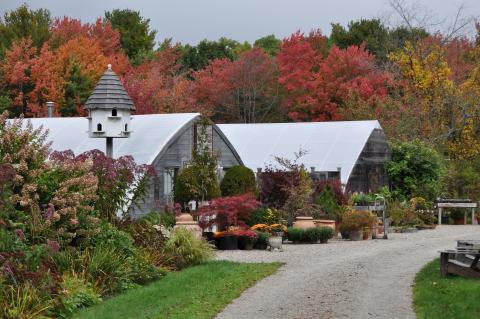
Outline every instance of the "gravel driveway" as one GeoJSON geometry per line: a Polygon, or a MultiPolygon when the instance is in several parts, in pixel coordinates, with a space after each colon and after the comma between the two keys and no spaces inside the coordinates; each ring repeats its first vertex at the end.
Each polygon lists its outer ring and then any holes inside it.
{"type": "Polygon", "coordinates": [[[416,233],[400,234],[390,234],[389,240],[372,240],[355,242],[338,240],[332,241],[325,245],[284,245],[284,252],[252,251],[221,251],[216,254],[218,259],[246,262],[266,262],[279,261],[287,263],[277,273],[259,282],[253,287],[247,290],[220,313],[217,318],[353,318],[357,319],[368,318],[416,318],[412,306],[412,286],[415,274],[429,261],[438,256],[438,250],[455,247],[457,239],[480,239],[480,226],[441,226],[434,230],[424,230],[416,233]]]}

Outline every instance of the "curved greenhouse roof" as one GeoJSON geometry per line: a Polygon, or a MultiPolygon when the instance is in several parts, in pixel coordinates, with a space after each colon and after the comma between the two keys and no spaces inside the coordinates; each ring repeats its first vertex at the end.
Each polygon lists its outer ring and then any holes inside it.
{"type": "Polygon", "coordinates": [[[375,129],[382,129],[378,121],[337,121],[333,122],[282,123],[246,124],[222,124],[218,126],[237,151],[245,165],[255,171],[268,165],[276,166],[275,156],[294,160],[294,153],[301,149],[308,152],[303,156],[299,162],[305,165],[308,171],[312,166],[318,172],[331,171],[336,171],[341,167],[341,182],[346,184],[359,157],[370,136],[375,129]]]}
{"type": "MultiPolygon", "coordinates": [[[[138,164],[152,164],[155,159],[158,155],[168,144],[171,139],[186,125],[201,115],[197,113],[178,113],[176,114],[132,115],[132,127],[133,131],[129,138],[116,138],[113,142],[113,157],[116,158],[125,155],[132,155],[135,160],[138,164]]],[[[67,118],[64,117],[60,118],[40,118],[28,119],[32,124],[36,128],[42,125],[44,128],[49,130],[47,141],[52,141],[52,149],[58,151],[71,150],[77,155],[83,152],[94,149],[105,151],[105,139],[101,138],[89,138],[87,133],[88,127],[88,119],[81,117],[75,117],[67,118]]]]}

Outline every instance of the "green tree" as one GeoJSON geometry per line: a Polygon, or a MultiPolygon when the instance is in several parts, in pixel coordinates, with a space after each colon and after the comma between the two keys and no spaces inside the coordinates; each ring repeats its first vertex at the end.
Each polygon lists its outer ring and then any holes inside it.
{"type": "Polygon", "coordinates": [[[281,40],[276,38],[275,35],[272,34],[258,39],[254,42],[254,47],[259,47],[263,49],[268,55],[272,57],[275,56],[280,49],[281,44],[281,40]]]}
{"type": "Polygon", "coordinates": [[[348,25],[348,29],[346,29],[338,23],[332,24],[332,30],[330,38],[331,45],[332,43],[343,49],[344,49],[352,45],[358,46],[365,42],[366,49],[375,55],[379,61],[385,61],[389,50],[389,33],[388,28],[384,26],[380,20],[376,19],[362,19],[358,21],[351,21],[348,25]]]}
{"type": "Polygon", "coordinates": [[[146,19],[141,16],[140,12],[127,9],[120,10],[119,8],[114,10],[105,12],[105,19],[111,23],[113,27],[119,31],[120,35],[120,42],[123,49],[134,65],[135,64],[140,64],[145,56],[152,51],[155,44],[155,37],[158,31],[150,29],[150,19],[146,19]]]}
{"type": "Polygon", "coordinates": [[[10,48],[13,41],[23,38],[31,38],[34,46],[40,48],[44,42],[48,40],[50,34],[49,31],[51,24],[51,16],[50,11],[46,9],[30,10],[28,5],[24,4],[16,9],[5,13],[3,19],[0,19],[0,55],[3,56],[4,51],[10,48]]]}
{"type": "Polygon", "coordinates": [[[419,141],[415,140],[410,142],[403,142],[391,145],[392,157],[390,161],[386,163],[386,171],[389,177],[391,183],[393,196],[397,199],[403,200],[415,197],[422,197],[428,200],[433,200],[439,193],[441,189],[441,178],[443,174],[443,167],[441,159],[438,153],[433,149],[425,145],[419,141]]]}
{"type": "Polygon", "coordinates": [[[389,38],[391,49],[400,49],[404,47],[406,42],[408,41],[411,43],[417,43],[417,41],[427,37],[430,35],[425,29],[421,28],[411,28],[403,26],[398,26],[400,27],[395,28],[389,32],[389,38]]]}
{"type": "Polygon", "coordinates": [[[238,57],[236,49],[242,45],[237,41],[225,38],[221,38],[217,41],[213,41],[203,40],[196,46],[185,45],[181,50],[183,51],[181,62],[185,70],[191,69],[196,70],[203,69],[212,60],[226,58],[232,61],[238,57]]]}
{"type": "Polygon", "coordinates": [[[65,86],[65,106],[60,109],[61,115],[64,116],[74,116],[80,113],[78,109],[82,107],[90,95],[92,91],[93,87],[92,82],[86,76],[81,73],[81,69],[79,65],[75,64],[72,69],[71,73],[65,86]]]}

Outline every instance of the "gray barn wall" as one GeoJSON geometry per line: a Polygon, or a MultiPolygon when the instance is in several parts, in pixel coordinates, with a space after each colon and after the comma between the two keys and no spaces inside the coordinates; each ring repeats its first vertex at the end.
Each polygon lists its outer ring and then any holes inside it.
{"type": "MultiPolygon", "coordinates": [[[[148,190],[143,202],[136,208],[131,208],[131,217],[138,218],[154,210],[162,210],[167,202],[167,198],[164,195],[164,168],[181,168],[184,163],[190,161],[192,157],[192,153],[194,142],[194,122],[191,122],[182,129],[177,136],[173,138],[167,146],[154,161],[153,165],[157,173],[157,177],[151,179],[148,186],[148,190]]],[[[220,166],[227,168],[240,164],[240,160],[231,146],[227,143],[214,126],[213,135],[213,150],[219,153],[218,161],[220,166]]]]}
{"type": "Polygon", "coordinates": [[[391,157],[391,152],[388,146],[384,131],[380,129],[375,129],[370,136],[355,165],[346,186],[347,192],[361,192],[366,193],[378,191],[381,187],[388,185],[388,178],[385,169],[385,164],[391,157]]]}

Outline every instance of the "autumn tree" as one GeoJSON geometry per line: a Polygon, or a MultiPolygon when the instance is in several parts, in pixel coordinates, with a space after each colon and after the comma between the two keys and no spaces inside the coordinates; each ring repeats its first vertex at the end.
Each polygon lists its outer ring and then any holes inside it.
{"type": "Polygon", "coordinates": [[[202,40],[195,46],[188,45],[188,44],[181,48],[182,53],[181,62],[184,70],[200,70],[209,64],[212,60],[225,58],[232,61],[237,57],[236,49],[240,44],[236,41],[225,38],[221,38],[217,41],[202,40]]]}
{"type": "Polygon", "coordinates": [[[5,13],[3,19],[0,19],[0,56],[2,56],[5,51],[10,48],[13,42],[28,38],[32,39],[32,45],[39,49],[49,37],[49,30],[51,23],[51,13],[46,9],[31,10],[25,3],[16,9],[5,13]]]}
{"type": "Polygon", "coordinates": [[[283,105],[287,111],[290,118],[296,121],[321,121],[342,119],[339,108],[345,106],[345,102],[353,95],[358,97],[365,101],[372,101],[376,99],[383,99],[387,94],[387,89],[392,79],[389,73],[378,70],[374,63],[374,56],[367,51],[364,46],[350,46],[343,50],[334,45],[330,50],[328,56],[324,58],[320,53],[315,51],[302,33],[296,32],[283,41],[281,50],[276,57],[280,72],[279,82],[285,91],[285,97],[283,101],[283,105]]]}
{"type": "Polygon", "coordinates": [[[280,49],[281,44],[282,42],[281,40],[275,37],[276,36],[272,34],[258,39],[254,42],[254,47],[258,47],[263,49],[269,56],[274,57],[280,49]]]}
{"type": "Polygon", "coordinates": [[[135,11],[128,9],[117,9],[105,12],[105,20],[111,24],[120,34],[120,42],[124,51],[134,64],[138,64],[143,60],[142,57],[148,52],[152,51],[155,44],[155,38],[157,31],[150,29],[150,20],[142,17],[139,11],[135,11]]]}
{"type": "Polygon", "coordinates": [[[277,69],[275,64],[261,48],[255,48],[241,54],[238,60],[232,61],[225,59],[218,59],[211,62],[205,69],[195,72],[193,76],[195,83],[194,95],[197,103],[204,110],[211,110],[214,119],[220,121],[250,123],[261,122],[271,119],[273,114],[277,109],[279,98],[277,83],[277,69]]]}

